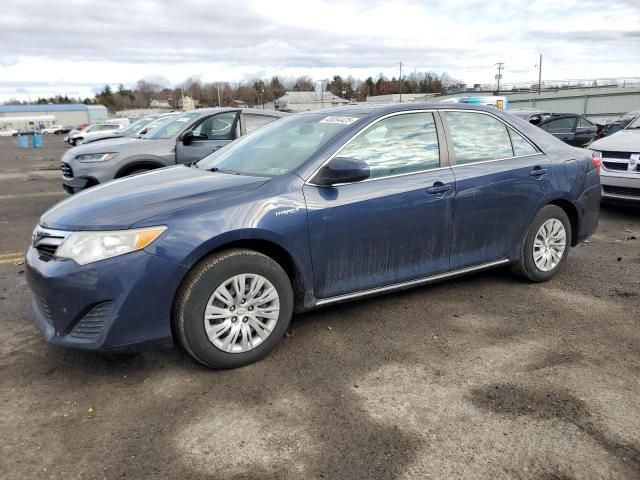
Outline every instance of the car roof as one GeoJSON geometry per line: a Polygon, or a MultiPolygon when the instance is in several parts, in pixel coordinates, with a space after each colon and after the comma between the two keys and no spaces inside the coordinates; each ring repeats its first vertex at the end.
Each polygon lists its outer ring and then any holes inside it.
{"type": "Polygon", "coordinates": [[[241,111],[245,113],[249,113],[253,114],[274,116],[279,117],[283,117],[289,114],[286,112],[282,112],[274,110],[260,109],[251,108],[229,107],[214,107],[210,108],[205,108],[189,110],[179,113],[197,113],[202,116],[207,115],[214,113],[219,113],[231,111],[241,111]]]}
{"type": "Polygon", "coordinates": [[[502,111],[492,106],[452,103],[445,103],[425,102],[415,103],[378,103],[350,105],[336,107],[299,113],[298,115],[313,114],[340,115],[356,114],[363,115],[381,115],[398,112],[417,110],[464,110],[490,112],[502,111]]]}

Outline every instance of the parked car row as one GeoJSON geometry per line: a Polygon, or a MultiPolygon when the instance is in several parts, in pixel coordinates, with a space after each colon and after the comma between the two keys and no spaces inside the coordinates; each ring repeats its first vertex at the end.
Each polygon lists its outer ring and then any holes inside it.
{"type": "Polygon", "coordinates": [[[521,109],[508,110],[512,114],[526,120],[530,123],[546,131],[568,144],[579,147],[588,145],[597,138],[603,127],[596,124],[587,119],[582,115],[571,113],[554,113],[541,110],[521,109]]]}
{"type": "Polygon", "coordinates": [[[510,113],[546,131],[570,145],[586,147],[590,149],[601,173],[602,195],[604,200],[611,201],[640,202],[640,111],[634,111],[623,115],[608,125],[598,125],[577,114],[555,113],[531,109],[513,109],[510,113]]]}
{"type": "Polygon", "coordinates": [[[169,119],[177,115],[177,113],[164,113],[162,114],[156,114],[142,117],[133,121],[131,124],[124,128],[113,130],[96,132],[85,135],[80,143],[84,144],[91,143],[98,141],[119,138],[139,138],[149,133],[169,119]]]}
{"type": "Polygon", "coordinates": [[[491,107],[444,104],[370,105],[344,107],[287,116],[262,110],[210,109],[187,112],[172,119],[141,139],[106,140],[70,149],[62,162],[66,188],[83,189],[93,177],[102,183],[137,169],[174,166],[110,182],[65,199],[42,216],[26,256],[28,282],[34,294],[34,319],[48,341],[61,345],[89,349],[110,349],[171,337],[198,361],[214,368],[233,368],[258,360],[270,352],[286,332],[294,312],[428,283],[509,263],[520,276],[532,282],[548,281],[562,269],[571,248],[596,231],[601,193],[597,159],[588,151],[571,147],[529,123],[491,107]]]}
{"type": "Polygon", "coordinates": [[[118,138],[80,145],[67,151],[62,159],[63,187],[69,193],[74,193],[89,187],[133,174],[176,164],[188,164],[198,161],[221,147],[258,127],[287,115],[286,113],[268,110],[228,108],[224,109],[214,108],[195,110],[169,117],[166,121],[140,138],[118,138]]]}

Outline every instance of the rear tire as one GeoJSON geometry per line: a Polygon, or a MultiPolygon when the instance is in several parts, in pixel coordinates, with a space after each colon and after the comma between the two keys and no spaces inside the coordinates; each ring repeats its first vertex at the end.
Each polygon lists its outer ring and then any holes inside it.
{"type": "Polygon", "coordinates": [[[526,236],[520,247],[519,258],[513,265],[514,272],[521,277],[531,282],[541,282],[548,281],[560,272],[566,262],[571,244],[572,233],[570,220],[563,209],[555,205],[547,205],[540,210],[530,225],[526,236]]]}
{"type": "Polygon", "coordinates": [[[174,330],[181,344],[192,357],[208,367],[222,369],[239,367],[259,360],[268,354],[285,334],[290,323],[293,311],[293,293],[289,277],[279,264],[269,257],[255,251],[243,249],[233,249],[209,256],[194,267],[185,280],[176,297],[173,314],[174,330]]]}

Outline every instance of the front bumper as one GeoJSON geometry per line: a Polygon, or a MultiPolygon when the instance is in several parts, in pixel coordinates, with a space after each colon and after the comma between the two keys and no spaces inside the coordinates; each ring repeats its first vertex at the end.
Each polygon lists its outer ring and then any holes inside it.
{"type": "Polygon", "coordinates": [[[160,258],[143,250],[82,266],[69,259],[41,259],[38,251],[30,246],[26,256],[26,270],[28,283],[33,295],[33,313],[34,321],[48,342],[69,347],[106,350],[171,337],[170,317],[174,295],[188,268],[160,258]]]}
{"type": "Polygon", "coordinates": [[[610,200],[615,200],[629,202],[640,202],[640,173],[631,173],[625,172],[617,173],[607,172],[603,171],[601,175],[602,193],[603,199],[610,200]]]}
{"type": "Polygon", "coordinates": [[[62,159],[61,168],[63,175],[63,187],[66,192],[73,194],[98,184],[105,183],[114,179],[116,168],[112,162],[97,162],[85,163],[78,161],[71,155],[65,155],[62,159]]]}

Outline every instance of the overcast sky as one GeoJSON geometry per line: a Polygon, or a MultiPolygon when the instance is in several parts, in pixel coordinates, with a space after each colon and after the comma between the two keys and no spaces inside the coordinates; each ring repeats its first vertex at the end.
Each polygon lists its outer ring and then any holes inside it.
{"type": "Polygon", "coordinates": [[[0,100],[55,95],[92,96],[95,90],[106,83],[132,85],[143,77],[174,86],[192,75],[206,81],[226,80],[237,81],[259,77],[308,75],[317,80],[338,74],[363,78],[383,72],[390,77],[398,72],[398,62],[403,61],[405,71],[443,71],[469,84],[494,82],[495,62],[504,62],[503,83],[537,79],[538,54],[543,53],[543,79],[625,77],[640,76],[640,0],[454,0],[440,1],[300,0],[296,1],[122,0],[2,0],[0,7],[0,100]]]}

